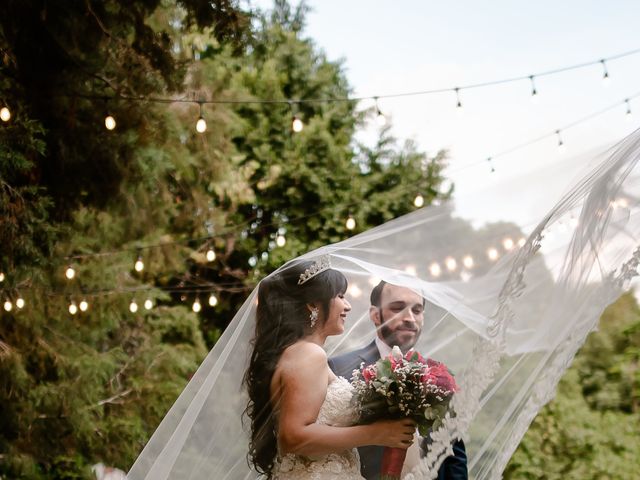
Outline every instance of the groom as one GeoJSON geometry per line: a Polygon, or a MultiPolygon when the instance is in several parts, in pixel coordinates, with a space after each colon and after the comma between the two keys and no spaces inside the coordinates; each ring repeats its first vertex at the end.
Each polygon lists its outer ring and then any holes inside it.
{"type": "MultiPolygon", "coordinates": [[[[404,353],[414,346],[420,335],[424,321],[424,299],[409,288],[398,286],[381,281],[371,292],[370,318],[376,327],[377,337],[364,348],[329,359],[329,365],[336,375],[351,378],[353,369],[359,369],[362,362],[366,365],[372,364],[381,358],[390,355],[393,346],[398,345],[404,353]]],[[[437,480],[464,480],[468,478],[466,453],[464,444],[460,439],[453,443],[453,455],[445,459],[438,473],[437,480]]],[[[381,466],[383,447],[377,446],[366,446],[358,449],[361,461],[361,473],[368,480],[378,480],[381,466]]],[[[423,439],[421,446],[422,451],[426,448],[428,439],[423,439]]]]}

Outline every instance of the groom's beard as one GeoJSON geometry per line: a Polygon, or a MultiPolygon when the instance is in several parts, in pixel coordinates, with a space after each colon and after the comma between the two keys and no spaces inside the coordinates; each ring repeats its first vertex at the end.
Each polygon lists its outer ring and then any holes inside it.
{"type": "Polygon", "coordinates": [[[392,347],[396,345],[405,353],[414,346],[420,336],[421,330],[417,325],[413,326],[415,334],[408,340],[402,340],[399,338],[399,334],[407,332],[399,332],[388,327],[383,315],[382,308],[378,307],[381,324],[379,328],[380,332],[385,343],[390,347],[392,347]]]}

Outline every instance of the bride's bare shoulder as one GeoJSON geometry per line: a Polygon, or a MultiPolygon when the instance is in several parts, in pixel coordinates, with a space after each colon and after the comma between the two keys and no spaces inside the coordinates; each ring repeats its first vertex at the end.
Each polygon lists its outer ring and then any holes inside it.
{"type": "Polygon", "coordinates": [[[314,343],[302,340],[287,347],[283,352],[279,363],[280,363],[282,367],[291,366],[296,366],[296,368],[303,368],[307,366],[325,366],[327,363],[327,355],[322,347],[314,343]]]}

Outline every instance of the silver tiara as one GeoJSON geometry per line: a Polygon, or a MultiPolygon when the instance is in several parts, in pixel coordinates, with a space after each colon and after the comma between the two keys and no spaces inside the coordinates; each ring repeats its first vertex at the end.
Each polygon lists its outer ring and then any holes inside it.
{"type": "Polygon", "coordinates": [[[299,278],[298,285],[303,284],[315,276],[322,272],[331,268],[330,258],[329,255],[323,255],[310,267],[301,274],[299,278]]]}

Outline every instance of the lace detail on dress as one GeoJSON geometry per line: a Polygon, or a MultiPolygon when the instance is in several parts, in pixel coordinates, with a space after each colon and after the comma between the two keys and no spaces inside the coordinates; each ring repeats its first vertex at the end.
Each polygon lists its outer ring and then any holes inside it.
{"type": "MultiPolygon", "coordinates": [[[[278,456],[273,472],[273,478],[277,480],[291,480],[295,479],[312,480],[361,480],[359,456],[355,448],[339,454],[335,453],[316,457],[310,457],[292,454],[287,454],[282,457],[278,456]]],[[[316,423],[325,425],[338,426],[349,426],[354,424],[357,417],[357,413],[351,404],[352,386],[344,377],[339,377],[328,385],[326,397],[320,409],[316,423]]]]}

